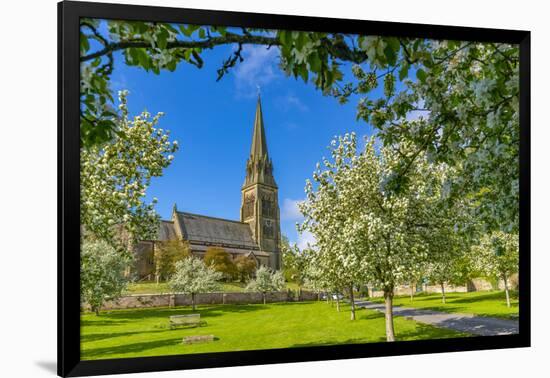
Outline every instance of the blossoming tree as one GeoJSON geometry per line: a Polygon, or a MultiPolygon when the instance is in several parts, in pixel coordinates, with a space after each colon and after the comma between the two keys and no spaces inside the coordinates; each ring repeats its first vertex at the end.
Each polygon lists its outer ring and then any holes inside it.
{"type": "Polygon", "coordinates": [[[256,271],[254,279],[250,281],[246,287],[246,291],[251,291],[258,292],[262,293],[263,304],[266,304],[266,294],[269,292],[273,292],[282,290],[285,286],[285,282],[283,274],[279,271],[273,271],[266,267],[262,265],[256,271]]]}
{"type": "Polygon", "coordinates": [[[144,112],[132,119],[128,118],[127,92],[122,90],[119,94],[121,117],[118,121],[116,137],[110,142],[100,147],[96,146],[81,149],[81,173],[80,177],[81,197],[80,218],[85,232],[127,249],[128,243],[138,238],[144,239],[154,238],[158,225],[159,218],[154,209],[155,199],[150,203],[145,203],[143,199],[153,177],[159,177],[174,158],[173,154],[178,148],[178,143],[169,141],[169,132],[157,127],[162,112],[151,118],[150,113],[144,112]]]}
{"type": "Polygon", "coordinates": [[[218,272],[204,264],[202,260],[194,257],[189,257],[177,262],[175,266],[175,272],[171,277],[168,283],[173,291],[183,293],[190,294],[192,299],[192,310],[194,311],[196,307],[195,302],[195,298],[196,294],[214,291],[220,289],[220,285],[218,281],[222,279],[222,273],[218,272]]]}
{"type": "Polygon", "coordinates": [[[374,139],[368,140],[363,151],[358,154],[356,136],[352,133],[334,140],[331,145],[332,160],[323,160],[323,169],[319,165],[313,176],[316,186],[309,181],[306,185],[307,200],[300,208],[306,219],[301,227],[314,233],[320,252],[318,264],[324,264],[341,278],[359,278],[383,289],[386,307],[386,335],[388,341],[395,341],[393,322],[393,295],[396,285],[406,282],[409,277],[423,268],[430,259],[437,259],[439,251],[430,249],[432,234],[441,224],[447,224],[439,206],[444,196],[444,183],[447,173],[443,166],[430,164],[425,157],[416,159],[408,170],[407,175],[400,188],[395,187],[395,169],[401,162],[401,153],[392,147],[382,147],[377,151],[374,139]],[[328,261],[335,262],[332,266],[328,261]]]}
{"type": "Polygon", "coordinates": [[[485,235],[481,240],[479,245],[473,247],[479,270],[489,276],[496,277],[503,280],[507,306],[511,307],[508,281],[511,275],[518,272],[519,264],[519,241],[518,234],[497,231],[493,233],[485,235]]]}
{"type": "Polygon", "coordinates": [[[93,240],[85,239],[82,245],[80,263],[80,292],[82,302],[89,304],[92,310],[99,316],[99,311],[103,303],[107,300],[113,300],[119,298],[127,286],[127,280],[124,275],[125,270],[129,267],[131,260],[129,254],[119,250],[102,240],[93,240]]]}

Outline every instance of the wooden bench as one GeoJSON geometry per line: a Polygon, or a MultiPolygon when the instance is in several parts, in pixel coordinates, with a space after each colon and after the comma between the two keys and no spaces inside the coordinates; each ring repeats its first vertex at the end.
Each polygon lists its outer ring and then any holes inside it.
{"type": "Polygon", "coordinates": [[[173,329],[179,326],[183,326],[196,327],[206,325],[206,321],[201,321],[200,314],[191,314],[187,315],[176,315],[170,316],[170,329],[173,329]]]}

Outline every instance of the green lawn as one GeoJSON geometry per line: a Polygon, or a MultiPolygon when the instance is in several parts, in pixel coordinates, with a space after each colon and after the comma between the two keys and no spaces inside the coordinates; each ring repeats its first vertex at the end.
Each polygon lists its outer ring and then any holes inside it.
{"type": "MultiPolygon", "coordinates": [[[[166,282],[160,282],[158,285],[154,282],[138,282],[129,284],[127,291],[128,294],[147,294],[170,293],[171,290],[166,282]]],[[[222,291],[226,292],[239,292],[244,291],[246,284],[238,282],[233,282],[229,283],[223,283],[222,291]]],[[[294,283],[289,282],[285,285],[287,289],[297,290],[298,286],[294,283]]]]}
{"type": "MultiPolygon", "coordinates": [[[[230,351],[295,347],[349,343],[381,342],[385,340],[384,315],[373,311],[361,309],[357,311],[358,318],[355,322],[350,320],[349,306],[344,304],[340,313],[325,302],[296,302],[261,305],[227,305],[201,306],[196,310],[207,323],[206,327],[170,330],[168,326],[168,316],[179,314],[188,314],[192,312],[189,307],[122,310],[103,312],[98,316],[90,313],[82,314],[81,359],[98,359],[230,351]],[[212,343],[185,345],[181,343],[184,336],[213,334],[217,339],[212,343]]],[[[396,316],[395,323],[397,340],[408,340],[459,337],[467,335],[418,323],[396,316]]]]}
{"type": "MultiPolygon", "coordinates": [[[[442,304],[441,294],[417,294],[411,303],[409,296],[394,297],[394,305],[398,305],[407,307],[424,308],[445,312],[466,313],[484,316],[506,318],[510,318],[518,315],[518,299],[517,292],[511,292],[511,308],[506,307],[505,293],[502,291],[486,291],[482,292],[456,293],[446,293],[446,304],[442,304]]],[[[383,302],[383,298],[374,298],[371,300],[383,302]]]]}

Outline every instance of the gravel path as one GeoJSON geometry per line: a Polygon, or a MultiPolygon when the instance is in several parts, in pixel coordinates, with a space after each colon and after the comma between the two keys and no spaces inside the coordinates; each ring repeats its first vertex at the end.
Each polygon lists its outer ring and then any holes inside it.
{"type": "MultiPolygon", "coordinates": [[[[393,311],[394,315],[401,316],[423,323],[439,327],[451,329],[457,331],[483,336],[514,334],[519,332],[518,320],[509,320],[497,318],[477,316],[471,314],[453,313],[448,313],[424,309],[409,308],[398,306],[394,306],[393,311]]],[[[374,310],[384,313],[385,309],[384,304],[370,302],[368,301],[357,301],[356,306],[364,308],[374,310]]]]}

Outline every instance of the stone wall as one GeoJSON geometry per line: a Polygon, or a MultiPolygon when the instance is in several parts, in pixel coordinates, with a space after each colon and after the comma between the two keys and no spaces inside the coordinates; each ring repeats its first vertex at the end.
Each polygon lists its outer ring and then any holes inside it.
{"type": "MultiPolygon", "coordinates": [[[[463,293],[468,292],[468,290],[467,286],[463,286],[445,285],[445,292],[447,293],[451,293],[456,292],[463,293]]],[[[430,294],[433,293],[439,293],[443,292],[440,285],[425,285],[424,290],[426,292],[430,294]]]]}
{"type": "Polygon", "coordinates": [[[165,294],[144,294],[142,295],[131,295],[122,297],[115,301],[109,301],[105,303],[102,307],[102,309],[107,310],[113,309],[134,308],[140,308],[157,307],[170,306],[172,301],[173,306],[173,295],[165,294]]]}
{"type": "MultiPolygon", "coordinates": [[[[503,280],[499,280],[498,283],[493,283],[481,278],[471,279],[466,285],[461,286],[445,285],[445,293],[462,292],[488,291],[493,290],[504,290],[504,284],[503,280]]],[[[441,289],[440,285],[422,285],[415,288],[415,294],[423,292],[426,293],[441,293],[441,289]]],[[[394,295],[398,296],[405,295],[410,295],[410,286],[406,285],[400,285],[394,290],[394,295]]],[[[509,289],[517,290],[518,286],[518,275],[514,274],[509,278],[508,283],[509,289]]],[[[384,293],[380,290],[373,290],[369,287],[369,294],[373,297],[382,297],[384,293]]]]}
{"type": "MultiPolygon", "coordinates": [[[[421,290],[415,289],[415,295],[422,292],[431,294],[432,293],[441,293],[441,289],[440,285],[423,285],[421,290]]],[[[411,291],[409,285],[399,285],[394,291],[394,295],[399,296],[410,295],[411,291]]],[[[469,291],[467,287],[463,286],[445,285],[445,293],[462,292],[467,292],[469,291]]],[[[373,297],[383,297],[383,291],[379,290],[373,290],[369,288],[369,295],[373,297]]]]}
{"type": "MultiPolygon", "coordinates": [[[[191,305],[192,301],[191,295],[187,294],[135,294],[122,297],[115,301],[108,301],[102,306],[102,310],[141,308],[157,307],[186,306],[191,305]]],[[[258,304],[263,303],[263,297],[261,293],[249,292],[229,292],[227,293],[210,293],[196,294],[195,301],[196,305],[219,304],[258,304]]],[[[298,301],[294,294],[287,291],[266,294],[266,302],[270,303],[283,302],[289,302],[298,301]]],[[[317,300],[317,294],[309,291],[302,291],[300,301],[306,301],[317,300]]],[[[84,309],[89,309],[85,305],[84,309]]]]}
{"type": "Polygon", "coordinates": [[[493,285],[489,282],[487,280],[481,279],[473,279],[468,282],[467,287],[468,285],[468,291],[486,291],[493,290],[493,285]]]}

